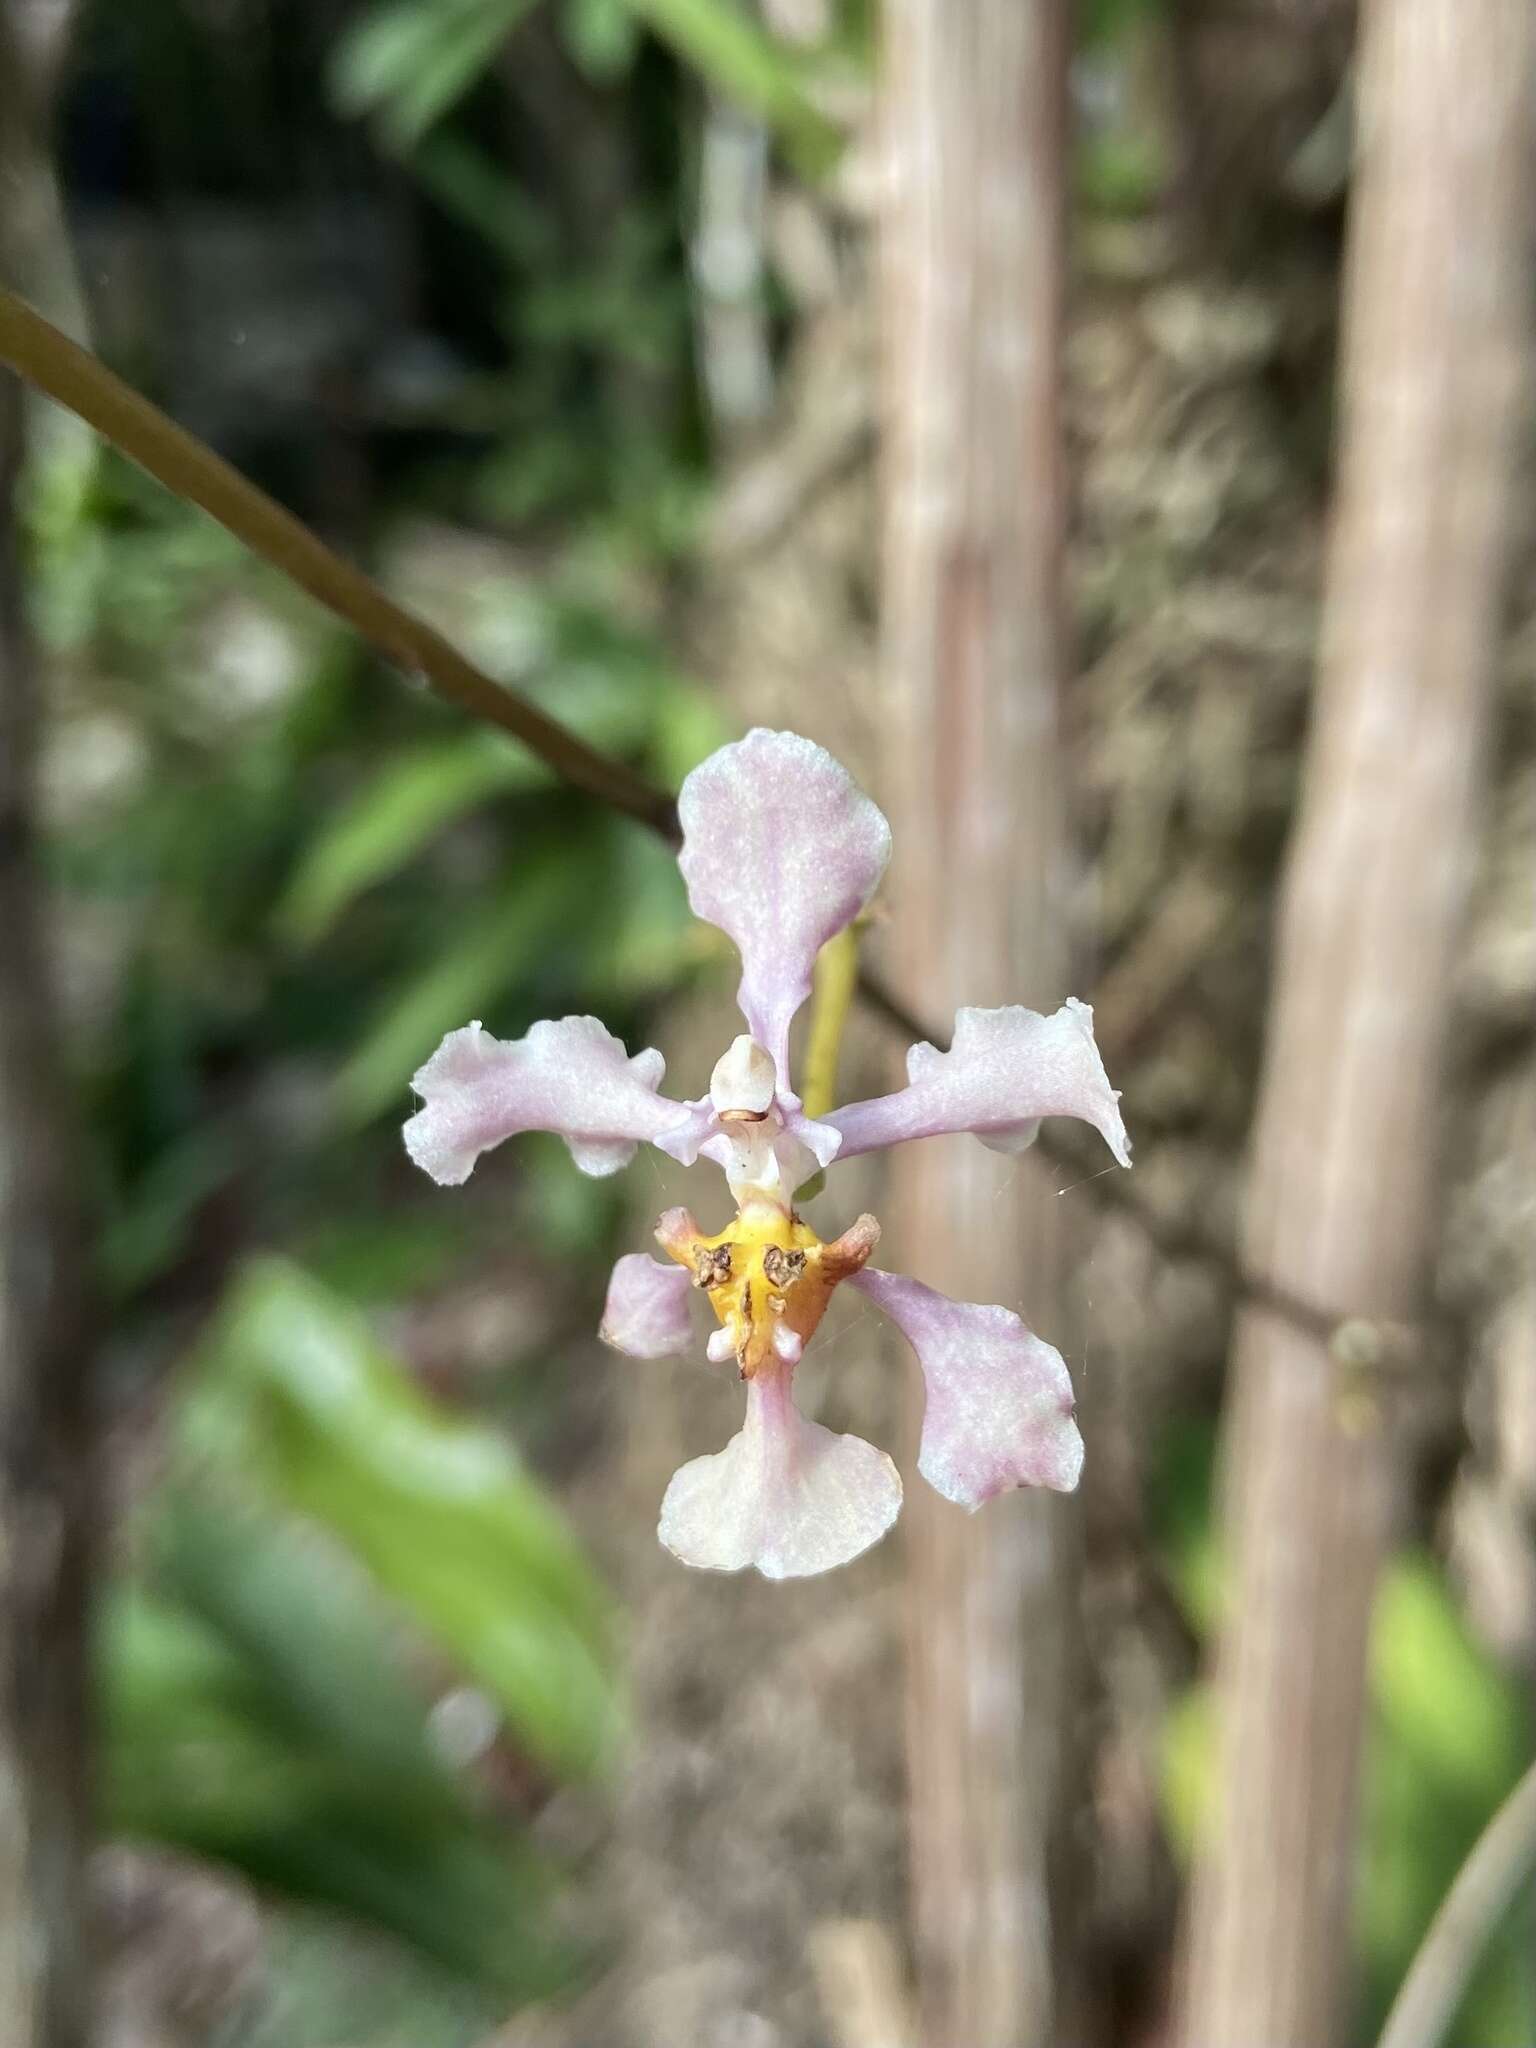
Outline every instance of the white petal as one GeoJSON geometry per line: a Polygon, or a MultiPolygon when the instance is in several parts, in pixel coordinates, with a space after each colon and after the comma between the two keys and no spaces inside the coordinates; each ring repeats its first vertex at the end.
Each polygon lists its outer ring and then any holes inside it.
{"type": "Polygon", "coordinates": [[[612,1271],[599,1335],[613,1348],[634,1357],[650,1359],[685,1354],[694,1344],[689,1304],[693,1289],[689,1273],[677,1263],[657,1261],[643,1253],[621,1256],[612,1271]]]}
{"type": "Polygon", "coordinates": [[[866,1268],[846,1282],[869,1296],[899,1327],[916,1354],[927,1387],[918,1469],[939,1494],[972,1510],[1008,1488],[1033,1484],[1070,1492],[1078,1484],[1083,1458],[1070,1377],[1058,1351],[1029,1331],[1017,1315],[1001,1306],[958,1303],[913,1279],[866,1268]]]}
{"type": "Polygon", "coordinates": [[[721,1452],[691,1461],[674,1475],[663,1501],[658,1533],[663,1544],[687,1564],[726,1572],[753,1566],[771,1580],[813,1575],[846,1563],[877,1542],[898,1517],[902,1494],[900,1479],[890,1458],[855,1436],[835,1434],[801,1416],[792,1402],[787,1373],[749,1380],[745,1426],[721,1452]]]}
{"type": "Polygon", "coordinates": [[[814,960],[822,944],[845,928],[862,911],[881,879],[890,851],[890,831],[883,814],[828,752],[798,735],[755,728],[741,741],[718,750],[685,779],[677,806],[684,836],[679,861],[695,914],[725,931],[739,948],[743,970],[738,999],[752,1035],[775,1062],[781,1088],[788,1084],[788,1027],[810,990],[814,960]]]}
{"type": "Polygon", "coordinates": [[[536,1023],[520,1041],[500,1042],[476,1023],[449,1034],[411,1081],[424,1106],[404,1126],[405,1143],[411,1158],[439,1184],[456,1186],[467,1179],[480,1153],[523,1131],[538,1129],[560,1133],[583,1173],[605,1176],[628,1163],[639,1140],[657,1141],[688,1115],[683,1107],[656,1093],[665,1069],[663,1055],[651,1048],[632,1057],[598,1019],[583,1016],[536,1023]]]}
{"type": "Polygon", "coordinates": [[[957,1013],[952,1048],[944,1053],[925,1041],[908,1052],[909,1085],[903,1090],[835,1111],[826,1120],[843,1134],[838,1158],[848,1158],[905,1140],[961,1131],[973,1132],[994,1149],[1011,1152],[1024,1149],[1033,1139],[1042,1117],[1067,1114],[1097,1127],[1120,1165],[1131,1163],[1117,1092],[1110,1087],[1093,1037],[1091,1008],[1071,998],[1049,1017],[1017,1005],[988,1010],[964,1007],[957,1013]]]}

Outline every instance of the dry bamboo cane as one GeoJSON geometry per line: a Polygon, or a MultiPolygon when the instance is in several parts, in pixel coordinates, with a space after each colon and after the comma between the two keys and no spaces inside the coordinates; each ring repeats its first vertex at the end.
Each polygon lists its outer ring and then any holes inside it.
{"type": "Polygon", "coordinates": [[[1231,1593],[1218,1659],[1219,1736],[1213,1813],[1190,1907],[1188,1974],[1179,2038],[1188,2047],[1322,2048],[1336,2036],[1347,1972],[1367,1630],[1394,1475],[1378,1388],[1351,1367],[1383,1333],[1420,1316],[1434,1215],[1437,1102],[1450,1008],[1453,949],[1476,829],[1478,774],[1489,728],[1510,453],[1526,324],[1521,223],[1532,96],[1530,0],[1365,0],[1358,70],[1359,150],[1346,264],[1341,433],[1316,703],[1303,800],[1282,894],[1275,986],[1254,1143],[1243,1263],[1256,1277],[1354,1331],[1346,1343],[1250,1302],[1239,1315],[1224,1492],[1231,1593]]]}
{"type": "MultiPolygon", "coordinates": [[[[884,20],[888,218],[885,225],[886,477],[882,661],[888,743],[882,788],[895,830],[890,957],[908,1008],[947,1019],[957,1004],[1020,1001],[1049,1010],[1066,994],[1060,750],[1062,472],[1058,394],[1061,354],[1065,9],[1055,0],[893,0],[884,20]]],[[[910,1558],[909,1731],[914,1919],[926,2048],[1020,2048],[1052,2040],[1063,1889],[1055,1882],[1068,1768],[1066,1733],[1076,1577],[1075,1512],[1056,1497],[1012,1495],[974,1519],[916,1485],[905,1513],[910,1558]]],[[[1046,1168],[957,1143],[912,1148],[896,1164],[895,1240],[930,1282],[960,1298],[1020,1305],[1034,1326],[1059,1338],[1057,1220],[1061,1212],[1046,1168]]]]}

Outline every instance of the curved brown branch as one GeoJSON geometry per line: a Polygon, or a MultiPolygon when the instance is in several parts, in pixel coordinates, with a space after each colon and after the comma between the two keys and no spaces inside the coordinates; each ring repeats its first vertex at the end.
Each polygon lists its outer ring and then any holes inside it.
{"type": "Polygon", "coordinates": [[[0,288],[0,360],[84,420],[174,493],[196,505],[358,632],[377,652],[408,673],[419,674],[438,695],[517,738],[570,784],[673,840],[677,834],[672,801],[623,765],[587,746],[570,731],[488,676],[434,629],[392,601],[372,579],[329,549],[313,532],[15,295],[0,288]]]}

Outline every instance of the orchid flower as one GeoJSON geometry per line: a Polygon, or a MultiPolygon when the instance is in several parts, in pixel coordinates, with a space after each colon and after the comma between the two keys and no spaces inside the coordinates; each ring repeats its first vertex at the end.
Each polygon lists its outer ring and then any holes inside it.
{"type": "Polygon", "coordinates": [[[692,910],[733,939],[743,966],[738,1001],[747,1027],[715,1065],[707,1095],[681,1104],[659,1093],[665,1061],[655,1049],[633,1055],[594,1017],[537,1022],[521,1040],[502,1043],[474,1023],[449,1034],[412,1081],[423,1105],[404,1127],[409,1156],[441,1185],[462,1184],[482,1152],[530,1128],[560,1133],[582,1172],[603,1176],[624,1167],[644,1140],[686,1165],[702,1157],[724,1169],[735,1213],[725,1228],[709,1233],[682,1207],[665,1212],[655,1232],[666,1262],[638,1252],[620,1258],[610,1280],[601,1335],[615,1350],[650,1360],[690,1349],[690,1298],[702,1292],[719,1323],[706,1348],[713,1364],[734,1362],[747,1391],[744,1427],[721,1452],[686,1463],[670,1481],[660,1510],[659,1537],[685,1564],[726,1571],[752,1566],[771,1579],[815,1574],[853,1559],[886,1533],[900,1510],[902,1483],[889,1457],[853,1435],[836,1434],[800,1414],[791,1395],[795,1369],[839,1284],[858,1289],[896,1324],[913,1349],[927,1385],[918,1469],[941,1495],[969,1509],[1020,1484],[1073,1490],[1083,1461],[1070,1379],[1061,1356],[1007,1308],[954,1302],[917,1281],[868,1267],[881,1227],[867,1214],[827,1243],[796,1212],[795,1193],[819,1168],[908,1139],[970,1131],[995,1150],[1022,1151],[1046,1115],[1075,1115],[1096,1127],[1121,1165],[1130,1164],[1125,1130],[1094,1041],[1091,1009],[1073,999],[1049,1017],[1019,1006],[959,1010],[950,1051],[922,1042],[909,1051],[905,1088],[812,1119],[790,1086],[789,1027],[809,993],[817,951],[863,912],[883,875],[891,845],[886,817],[824,749],[795,734],[756,729],[697,766],[680,790],[681,866],[692,910]]]}

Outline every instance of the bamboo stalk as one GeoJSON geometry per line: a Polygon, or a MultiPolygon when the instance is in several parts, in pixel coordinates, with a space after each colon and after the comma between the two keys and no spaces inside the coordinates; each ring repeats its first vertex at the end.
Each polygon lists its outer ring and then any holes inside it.
{"type": "MultiPolygon", "coordinates": [[[[1366,0],[1358,67],[1361,148],[1349,229],[1336,513],[1327,568],[1319,675],[1301,811],[1283,887],[1275,986],[1257,1118],[1243,1252],[1245,1270],[1362,1336],[1421,1318],[1435,1212],[1437,1116],[1456,933],[1474,846],[1480,768],[1490,723],[1509,465],[1527,320],[1521,205],[1528,172],[1532,21],[1528,0],[1366,0]]],[[[1395,1473],[1379,1387],[1351,1364],[1350,1348],[1250,1300],[1237,1321],[1223,1517],[1233,1582],[1217,1665],[1219,1728],[1214,1810],[1192,1893],[1182,2043],[1263,2043],[1265,2048],[1323,2048],[1336,2035],[1348,1966],[1367,1631],[1395,1473]]]]}
{"type": "MultiPolygon", "coordinates": [[[[922,1011],[1025,999],[1048,1010],[1069,992],[1062,909],[1064,837],[1057,727],[1062,664],[1062,467],[1058,399],[1061,341],[1066,11],[1056,0],[893,0],[885,18],[887,443],[882,657],[888,744],[884,785],[895,831],[890,938],[897,994],[922,1011]]],[[[1036,2048],[1071,2035],[1057,1976],[1070,1921],[1061,1852],[1072,1792],[1068,1731],[1078,1545],[1072,1505],[1046,1495],[1012,1495],[974,1519],[918,1486],[908,1498],[911,1863],[923,2040],[932,2048],[1036,2048]]],[[[979,1146],[914,1146],[895,1160],[895,1259],[960,1299],[1022,1303],[1032,1322],[1057,1338],[1060,1203],[1040,1158],[1003,1163],[979,1146]]]]}

